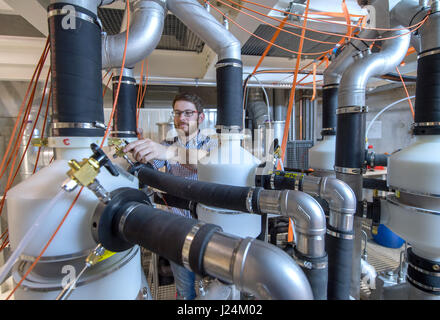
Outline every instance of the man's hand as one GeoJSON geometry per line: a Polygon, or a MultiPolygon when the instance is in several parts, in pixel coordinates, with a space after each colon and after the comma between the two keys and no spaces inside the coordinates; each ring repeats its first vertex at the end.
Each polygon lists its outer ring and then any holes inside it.
{"type": "Polygon", "coordinates": [[[168,160],[172,158],[175,154],[175,148],[165,146],[155,142],[150,139],[143,139],[131,143],[126,146],[123,150],[125,152],[132,152],[134,158],[138,161],[144,163],[148,162],[152,160],[168,160]]]}

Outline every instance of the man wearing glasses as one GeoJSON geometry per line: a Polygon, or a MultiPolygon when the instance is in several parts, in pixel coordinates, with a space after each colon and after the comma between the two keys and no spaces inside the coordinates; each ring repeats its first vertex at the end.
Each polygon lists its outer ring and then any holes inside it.
{"type": "MultiPolygon", "coordinates": [[[[142,139],[131,143],[126,146],[124,152],[131,152],[136,160],[143,163],[149,162],[157,169],[164,167],[168,173],[188,179],[193,180],[197,180],[197,161],[207,155],[212,149],[217,148],[217,141],[201,133],[199,127],[205,117],[203,110],[202,100],[197,95],[189,93],[181,93],[174,98],[173,107],[174,123],[178,136],[170,141],[166,140],[161,143],[157,143],[149,139],[142,139]]],[[[184,268],[170,261],[171,268],[175,279],[178,299],[192,300],[197,296],[194,288],[195,274],[184,268]]],[[[191,218],[190,211],[176,208],[170,208],[173,213],[189,218],[191,218]]]]}

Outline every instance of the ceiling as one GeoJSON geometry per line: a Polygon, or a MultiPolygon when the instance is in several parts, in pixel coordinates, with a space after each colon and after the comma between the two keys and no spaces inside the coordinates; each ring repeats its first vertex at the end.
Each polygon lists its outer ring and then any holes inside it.
{"type": "MultiPolygon", "coordinates": [[[[0,0],[0,80],[29,80],[44,46],[47,33],[47,15],[46,10],[49,0],[0,0]]],[[[216,55],[197,35],[172,14],[168,13],[166,17],[164,31],[158,46],[148,58],[148,78],[150,84],[170,85],[183,84],[204,86],[215,84],[215,71],[216,55]]],[[[274,9],[287,10],[290,1],[282,0],[253,0],[269,8],[253,7],[271,18],[260,16],[259,21],[247,15],[242,11],[229,8],[215,0],[210,0],[214,5],[249,31],[245,32],[230,23],[229,30],[242,42],[242,56],[245,76],[253,71],[261,55],[267,47],[267,43],[257,38],[262,38],[269,41],[275,33],[275,29],[267,24],[277,25],[280,23],[272,18],[283,19],[283,15],[274,9]]],[[[292,33],[282,32],[259,68],[282,69],[293,69],[296,62],[296,55],[281,49],[277,46],[284,47],[291,51],[297,51],[299,44],[299,37],[292,34],[300,35],[300,29],[289,26],[284,29],[292,33]]],[[[100,8],[98,14],[107,33],[114,34],[120,30],[125,4],[120,0],[110,5],[100,8]]],[[[268,86],[290,86],[293,77],[275,73],[274,75],[260,75],[250,82],[254,84],[262,83],[268,86]]],[[[312,13],[319,11],[342,12],[341,6],[342,0],[311,0],[310,7],[312,13]]],[[[308,27],[345,34],[345,26],[334,24],[332,25],[309,21],[308,27]]],[[[318,52],[330,49],[334,46],[305,40],[303,52],[318,52]]],[[[338,37],[308,31],[305,36],[313,39],[334,43],[338,41],[338,37]]],[[[346,0],[350,14],[366,14],[359,6],[356,0],[346,0]]],[[[415,71],[415,57],[410,57],[403,73],[415,71]]],[[[302,57],[301,65],[314,61],[314,56],[306,55],[302,57]]],[[[220,21],[224,18],[211,8],[211,13],[220,21]]],[[[317,69],[317,80],[321,79],[320,73],[324,70],[322,66],[317,69]]],[[[342,23],[346,20],[342,17],[336,17],[332,21],[342,23]]],[[[140,77],[140,63],[135,68],[138,80],[140,77]]],[[[311,76],[303,82],[313,81],[311,76]]],[[[391,4],[399,0],[390,0],[391,4]]],[[[297,24],[302,22],[290,21],[297,24]]],[[[379,85],[387,82],[378,82],[379,85]]]]}

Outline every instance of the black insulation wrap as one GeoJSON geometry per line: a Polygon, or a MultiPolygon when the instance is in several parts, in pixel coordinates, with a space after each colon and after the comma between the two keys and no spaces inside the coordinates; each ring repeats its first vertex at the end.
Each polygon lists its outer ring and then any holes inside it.
{"type": "MultiPolygon", "coordinates": [[[[175,196],[181,198],[210,206],[227,209],[245,212],[249,212],[247,208],[247,197],[250,191],[251,187],[240,187],[186,179],[181,177],[178,177],[149,168],[143,167],[138,171],[138,178],[141,183],[175,196]]],[[[253,198],[258,196],[259,192],[257,187],[253,193],[253,198]]],[[[254,213],[260,213],[257,207],[253,207],[254,213]]],[[[252,199],[252,203],[258,203],[258,199],[252,199]]]]}
{"type": "MultiPolygon", "coordinates": [[[[432,122],[440,122],[440,53],[438,53],[418,58],[416,90],[415,113],[415,123],[432,122]]],[[[439,125],[431,127],[419,127],[415,126],[413,131],[415,135],[436,135],[440,134],[440,127],[439,125]]],[[[422,51],[419,55],[423,55],[422,51]]],[[[428,51],[434,50],[433,48],[428,51]]]]}
{"type": "MultiPolygon", "coordinates": [[[[353,240],[349,239],[344,239],[336,237],[327,233],[326,236],[326,250],[328,254],[328,288],[327,295],[329,300],[349,300],[350,296],[350,292],[352,269],[353,240]]],[[[327,229],[332,229],[329,225],[327,229]]]]}
{"type": "MultiPolygon", "coordinates": [[[[95,23],[78,18],[75,21],[75,28],[64,28],[66,15],[54,15],[48,19],[49,23],[49,34],[51,49],[51,74],[53,90],[53,121],[60,122],[91,123],[96,122],[104,123],[102,88],[102,77],[101,28],[95,23]]],[[[53,136],[104,136],[104,129],[62,128],[54,130],[53,136]]],[[[78,11],[86,14],[96,20],[96,15],[80,7],[72,6],[78,11]]],[[[49,5],[48,10],[61,9],[67,4],[61,3],[49,5]]]]}
{"type": "Polygon", "coordinates": [[[306,257],[302,255],[294,248],[294,254],[299,260],[309,262],[313,264],[327,264],[327,266],[319,269],[309,268],[302,266],[301,267],[307,278],[311,286],[314,298],[314,300],[327,300],[328,273],[328,255],[318,258],[314,258],[306,257]]]}
{"type": "Polygon", "coordinates": [[[124,212],[132,205],[137,205],[126,218],[123,230],[123,237],[132,244],[137,244],[155,253],[182,266],[182,249],[187,235],[198,221],[194,219],[190,219],[164,211],[156,209],[151,206],[134,202],[128,202],[119,212],[114,219],[114,226],[118,226],[124,212]]]}
{"type": "MultiPolygon", "coordinates": [[[[242,67],[229,65],[218,67],[216,71],[217,87],[217,100],[218,106],[217,121],[217,125],[227,127],[236,126],[241,128],[243,125],[243,108],[242,73],[243,75],[242,67]]],[[[227,63],[225,64],[234,63],[242,65],[241,60],[231,59],[225,59],[218,61],[218,64],[227,63]]]]}
{"type": "Polygon", "coordinates": [[[416,255],[410,246],[407,251],[409,265],[408,266],[407,274],[409,282],[416,287],[421,290],[427,292],[431,294],[440,295],[440,270],[438,270],[438,262],[426,259],[416,255]]]}
{"type": "Polygon", "coordinates": [[[366,113],[343,113],[337,115],[337,127],[335,161],[335,166],[346,168],[362,168],[365,160],[365,133],[366,113]]]}
{"type": "Polygon", "coordinates": [[[387,185],[387,181],[385,180],[376,179],[370,178],[363,178],[363,188],[375,190],[384,191],[389,191],[389,189],[387,185]]]}
{"type": "MultiPolygon", "coordinates": [[[[113,130],[116,131],[112,136],[119,137],[136,137],[136,111],[137,91],[136,80],[130,77],[126,77],[122,76],[116,109],[113,121],[113,130]],[[127,131],[131,131],[134,133],[119,133],[122,132],[126,132],[127,131]],[[133,82],[133,84],[125,83],[126,82],[133,82]]],[[[117,77],[113,77],[113,102],[115,99],[119,80],[119,76],[115,76],[117,77]]]]}
{"type": "Polygon", "coordinates": [[[337,122],[336,115],[336,111],[338,104],[338,92],[340,86],[336,85],[323,86],[322,99],[322,128],[325,129],[321,133],[323,136],[328,135],[336,135],[336,128],[337,122]],[[333,130],[327,130],[331,128],[333,130]]]}
{"type": "Polygon", "coordinates": [[[154,203],[182,209],[187,210],[191,210],[190,204],[192,202],[169,194],[162,193],[158,194],[159,193],[154,193],[154,203]]]}
{"type": "Polygon", "coordinates": [[[264,189],[273,190],[296,190],[301,188],[296,187],[296,183],[295,182],[297,179],[300,180],[300,177],[296,178],[288,177],[280,175],[276,175],[269,174],[271,175],[256,176],[256,180],[258,180],[260,186],[264,187],[264,189]]]}

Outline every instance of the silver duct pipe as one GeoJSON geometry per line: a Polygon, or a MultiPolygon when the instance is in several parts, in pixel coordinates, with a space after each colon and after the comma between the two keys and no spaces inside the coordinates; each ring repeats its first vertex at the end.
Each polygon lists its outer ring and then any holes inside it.
{"type": "Polygon", "coordinates": [[[242,239],[224,233],[216,232],[209,241],[203,259],[203,263],[206,270],[210,275],[229,283],[234,283],[239,290],[252,294],[259,300],[313,300],[313,295],[312,290],[308,281],[304,273],[289,255],[282,250],[268,243],[251,238],[242,239]]]}
{"type": "MultiPolygon", "coordinates": [[[[368,49],[368,44],[363,41],[352,39],[343,49],[341,53],[336,57],[326,69],[323,74],[324,76],[324,85],[339,84],[341,80],[343,72],[353,63],[354,59],[353,57],[359,52],[362,52],[368,49]]],[[[373,30],[363,30],[359,35],[360,38],[374,38],[378,35],[377,31],[373,30]]]]}
{"type": "Polygon", "coordinates": [[[234,59],[241,60],[241,42],[233,36],[227,29],[210,14],[206,10],[206,9],[195,0],[167,0],[167,8],[174,14],[192,31],[200,38],[213,50],[217,53],[219,61],[225,59],[231,58],[234,59]]]}
{"type": "Polygon", "coordinates": [[[386,33],[382,36],[387,37],[398,36],[395,38],[384,41],[381,51],[377,53],[365,52],[365,54],[357,56],[357,59],[348,70],[344,72],[340,85],[338,103],[338,107],[359,106],[366,106],[365,102],[366,86],[369,79],[374,76],[379,76],[392,71],[399,65],[406,55],[409,46],[410,36],[407,30],[400,30],[386,33]]]}
{"type": "MultiPolygon", "coordinates": [[[[133,5],[133,18],[130,24],[130,28],[125,65],[128,68],[132,67],[138,62],[149,56],[156,47],[160,40],[163,29],[166,11],[165,4],[165,0],[138,0],[133,5]]],[[[102,39],[102,69],[117,67],[121,67],[122,63],[123,54],[125,46],[126,35],[125,31],[115,35],[111,35],[103,34],[102,39]]]]}
{"type": "Polygon", "coordinates": [[[353,231],[353,218],[356,211],[356,198],[352,189],[344,182],[338,179],[331,177],[324,177],[304,176],[302,180],[302,191],[312,196],[320,198],[327,201],[330,210],[329,217],[329,225],[339,231],[347,233],[353,231]]]}
{"type": "Polygon", "coordinates": [[[319,203],[311,196],[303,192],[292,190],[284,190],[280,191],[268,190],[262,190],[260,193],[259,204],[262,212],[281,215],[293,218],[295,223],[296,239],[296,248],[302,255],[313,258],[325,256],[325,244],[326,224],[325,215],[319,203]]]}

